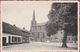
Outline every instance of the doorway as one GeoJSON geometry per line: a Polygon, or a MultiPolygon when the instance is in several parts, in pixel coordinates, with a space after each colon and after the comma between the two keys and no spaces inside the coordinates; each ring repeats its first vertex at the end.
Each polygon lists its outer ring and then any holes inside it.
{"type": "Polygon", "coordinates": [[[4,37],[3,36],[2,41],[3,46],[6,45],[6,37],[4,37]]]}

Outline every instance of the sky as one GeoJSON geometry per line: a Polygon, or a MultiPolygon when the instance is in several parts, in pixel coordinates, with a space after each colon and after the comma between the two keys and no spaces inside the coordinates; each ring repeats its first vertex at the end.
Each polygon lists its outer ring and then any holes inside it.
{"type": "Polygon", "coordinates": [[[33,17],[33,10],[35,10],[35,16],[37,23],[44,23],[48,21],[48,17],[47,16],[51,8],[51,4],[54,2],[46,1],[37,1],[39,2],[33,1],[22,1],[24,2],[20,1],[2,1],[1,4],[1,13],[2,21],[6,22],[12,25],[14,25],[14,24],[18,27],[22,29],[24,26],[25,28],[25,29],[29,31],[31,27],[31,21],[33,17]]]}

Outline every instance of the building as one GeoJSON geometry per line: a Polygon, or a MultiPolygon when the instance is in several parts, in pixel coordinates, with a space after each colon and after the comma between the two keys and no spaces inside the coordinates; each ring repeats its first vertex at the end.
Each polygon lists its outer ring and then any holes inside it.
{"type": "MultiPolygon", "coordinates": [[[[50,37],[50,42],[62,42],[64,34],[64,30],[60,30],[62,31],[57,31],[59,32],[55,34],[50,37]]],[[[67,43],[76,43],[76,36],[74,36],[70,33],[68,33],[67,38],[67,43]]]]}
{"type": "Polygon", "coordinates": [[[2,44],[4,45],[17,44],[21,43],[28,42],[29,38],[29,34],[31,34],[29,32],[24,30],[25,29],[21,29],[15,26],[16,25],[11,25],[5,22],[2,23],[3,27],[3,31],[2,40],[2,44]],[[26,37],[26,38],[25,39],[25,37],[26,37]]]}
{"type": "Polygon", "coordinates": [[[33,18],[31,23],[31,27],[30,31],[32,36],[31,39],[31,41],[40,41],[41,42],[46,41],[47,34],[45,29],[46,27],[45,28],[45,23],[37,23],[36,19],[35,18],[35,11],[33,11],[33,18]]]}
{"type": "Polygon", "coordinates": [[[23,29],[20,30],[23,32],[23,38],[22,42],[25,43],[29,43],[30,32],[28,32],[27,29],[26,31],[24,27],[23,29]]]}
{"type": "Polygon", "coordinates": [[[72,33],[68,33],[67,40],[68,43],[77,43],[77,36],[75,35],[70,34],[72,33]]]}

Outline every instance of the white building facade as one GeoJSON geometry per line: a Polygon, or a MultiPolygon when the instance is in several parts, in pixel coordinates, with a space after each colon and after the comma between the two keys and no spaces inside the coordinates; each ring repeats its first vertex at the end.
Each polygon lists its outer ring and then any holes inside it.
{"type": "Polygon", "coordinates": [[[30,33],[26,30],[25,29],[21,29],[13,25],[11,25],[7,23],[3,22],[3,29],[2,38],[2,42],[3,46],[6,45],[17,44],[24,43],[28,43],[29,41],[29,37],[30,33]]]}

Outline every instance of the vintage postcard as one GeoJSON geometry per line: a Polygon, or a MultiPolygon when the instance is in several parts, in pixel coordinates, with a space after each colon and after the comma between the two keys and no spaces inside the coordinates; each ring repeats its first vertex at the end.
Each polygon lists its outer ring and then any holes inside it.
{"type": "Polygon", "coordinates": [[[2,29],[1,38],[1,44],[2,44],[1,46],[2,52],[79,52],[79,31],[78,33],[79,29],[78,27],[79,25],[79,5],[78,1],[1,1],[1,22],[2,26],[1,31],[2,29]]]}

